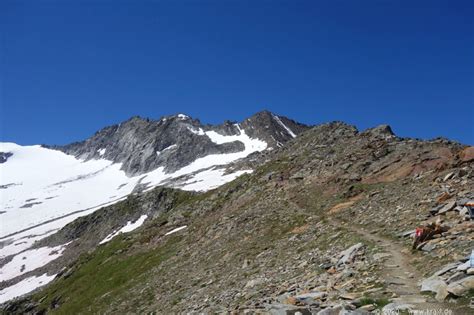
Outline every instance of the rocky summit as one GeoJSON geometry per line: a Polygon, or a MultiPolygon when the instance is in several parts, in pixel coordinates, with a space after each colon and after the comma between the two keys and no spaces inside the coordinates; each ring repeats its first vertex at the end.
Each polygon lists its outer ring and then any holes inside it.
{"type": "Polygon", "coordinates": [[[213,154],[224,154],[240,152],[245,150],[245,143],[241,141],[225,141],[225,137],[229,137],[229,140],[238,140],[230,138],[244,134],[250,138],[262,140],[268,148],[281,146],[286,142],[309,127],[284,117],[277,116],[267,111],[262,111],[240,123],[227,121],[220,125],[204,125],[198,120],[183,114],[163,117],[158,120],[146,119],[136,116],[120,124],[104,128],[87,140],[60,147],[53,147],[81,159],[87,160],[99,158],[104,158],[117,163],[122,163],[122,168],[128,175],[141,174],[155,169],[162,166],[168,171],[175,171],[189,164],[197,159],[213,154]],[[220,136],[222,140],[216,141],[220,136]],[[211,136],[216,135],[216,139],[211,136]]]}
{"type": "Polygon", "coordinates": [[[412,314],[423,311],[435,314],[473,314],[474,288],[474,148],[442,138],[427,140],[398,137],[387,124],[361,131],[343,121],[310,126],[264,111],[240,122],[225,122],[220,125],[203,125],[199,120],[180,114],[155,120],[134,117],[120,124],[104,128],[87,140],[64,146],[20,146],[10,143],[0,143],[0,193],[2,198],[0,248],[0,309],[3,314],[315,314],[412,314]]]}

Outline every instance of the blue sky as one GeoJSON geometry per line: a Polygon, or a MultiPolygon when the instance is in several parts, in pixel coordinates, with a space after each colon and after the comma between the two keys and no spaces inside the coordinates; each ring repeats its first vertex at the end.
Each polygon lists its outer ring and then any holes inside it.
{"type": "Polygon", "coordinates": [[[26,1],[5,0],[0,2],[1,57],[0,66],[0,141],[11,141],[23,144],[62,144],[84,139],[103,127],[137,115],[153,118],[180,112],[186,113],[207,123],[219,123],[226,119],[239,120],[265,108],[309,125],[340,119],[363,129],[384,123],[390,124],[398,135],[423,138],[446,137],[474,145],[474,1],[368,1],[113,1],[48,1],[44,0],[26,1]]]}

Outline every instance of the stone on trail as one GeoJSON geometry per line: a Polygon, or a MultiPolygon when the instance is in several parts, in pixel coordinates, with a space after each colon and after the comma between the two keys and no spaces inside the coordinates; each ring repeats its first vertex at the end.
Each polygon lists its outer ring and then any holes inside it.
{"type": "Polygon", "coordinates": [[[362,243],[358,243],[354,245],[345,250],[340,253],[340,258],[337,265],[343,265],[349,263],[353,261],[357,253],[357,251],[364,247],[362,243]]]}
{"type": "Polygon", "coordinates": [[[404,311],[409,311],[413,309],[413,305],[409,304],[396,302],[393,302],[388,304],[383,307],[382,312],[384,314],[397,314],[404,311]]]}
{"type": "Polygon", "coordinates": [[[441,269],[435,273],[434,272],[434,276],[440,276],[455,268],[460,264],[457,263],[451,263],[445,266],[441,269]]]}
{"type": "Polygon", "coordinates": [[[465,278],[458,281],[452,283],[448,285],[447,291],[452,294],[457,296],[461,296],[468,292],[470,290],[474,289],[474,276],[470,276],[465,278]]]}
{"type": "Polygon", "coordinates": [[[420,291],[423,292],[432,292],[436,294],[435,299],[440,302],[444,301],[449,294],[447,290],[447,285],[445,281],[441,278],[436,276],[433,276],[433,277],[423,280],[420,291]]]}
{"type": "Polygon", "coordinates": [[[457,270],[460,271],[465,271],[469,269],[470,267],[470,261],[466,261],[465,263],[461,264],[458,266],[457,265],[457,270]]]}
{"type": "Polygon", "coordinates": [[[343,306],[341,305],[335,305],[335,306],[328,308],[325,309],[318,312],[317,315],[338,315],[343,314],[344,310],[343,306]]]}

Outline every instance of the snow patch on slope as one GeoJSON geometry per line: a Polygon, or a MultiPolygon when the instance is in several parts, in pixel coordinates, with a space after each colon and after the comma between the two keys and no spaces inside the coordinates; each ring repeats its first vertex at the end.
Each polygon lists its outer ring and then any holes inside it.
{"type": "Polygon", "coordinates": [[[45,265],[61,256],[67,244],[54,247],[43,247],[35,249],[28,250],[21,253],[13,257],[14,258],[0,269],[0,282],[12,279],[23,274],[36,269],[45,265]]]}
{"type": "Polygon", "coordinates": [[[225,174],[225,169],[217,169],[214,168],[200,172],[180,186],[175,187],[188,191],[205,191],[216,188],[226,183],[231,181],[240,176],[244,174],[251,173],[253,170],[246,170],[234,172],[235,173],[225,174]]]}
{"type": "Polygon", "coordinates": [[[147,215],[143,215],[134,222],[128,221],[127,224],[120,229],[110,234],[98,244],[103,244],[108,242],[114,238],[116,236],[123,233],[127,233],[132,231],[140,227],[144,222],[147,218],[147,215]]]}
{"type": "Polygon", "coordinates": [[[165,236],[170,235],[179,231],[183,229],[187,228],[186,224],[185,226],[182,226],[174,229],[166,233],[165,236]]]}
{"type": "Polygon", "coordinates": [[[205,133],[203,129],[202,128],[196,129],[193,128],[189,126],[186,128],[193,133],[197,135],[205,135],[205,133]]]}
{"type": "Polygon", "coordinates": [[[184,114],[179,114],[176,116],[182,120],[190,119],[188,118],[190,117],[184,114]]]}
{"type": "Polygon", "coordinates": [[[37,277],[35,276],[27,278],[15,284],[0,291],[0,303],[3,303],[14,298],[27,294],[40,287],[45,285],[53,280],[57,275],[48,276],[46,273],[37,277]]]}
{"type": "Polygon", "coordinates": [[[222,135],[214,131],[208,131],[204,133],[215,143],[218,144],[230,143],[231,142],[238,141],[242,142],[245,146],[245,150],[241,152],[250,152],[249,154],[253,152],[266,150],[267,146],[267,143],[261,140],[257,139],[250,138],[240,126],[239,124],[234,124],[238,129],[240,133],[239,135],[222,135]]]}
{"type": "Polygon", "coordinates": [[[165,148],[160,151],[157,151],[156,154],[159,155],[164,152],[175,148],[177,147],[177,144],[172,144],[174,145],[171,145],[165,148]]]}
{"type": "MultiPolygon", "coordinates": [[[[71,214],[61,218],[38,224],[36,227],[20,232],[16,233],[10,237],[0,238],[0,242],[5,242],[4,247],[0,249],[0,259],[19,253],[32,246],[35,242],[47,237],[48,236],[53,234],[69,223],[82,216],[90,214],[103,206],[115,203],[118,200],[114,200],[107,204],[71,214]]],[[[0,219],[0,228],[2,223],[0,219]]],[[[126,198],[126,196],[122,198],[122,200],[126,198]]]]}
{"type": "Polygon", "coordinates": [[[273,116],[273,117],[277,122],[279,124],[288,132],[288,134],[294,138],[296,138],[296,134],[288,127],[284,124],[278,116],[274,115],[273,116]]]}

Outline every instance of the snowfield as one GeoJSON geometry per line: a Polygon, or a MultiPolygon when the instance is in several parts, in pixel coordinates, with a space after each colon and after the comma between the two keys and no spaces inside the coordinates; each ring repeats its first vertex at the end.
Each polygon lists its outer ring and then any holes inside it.
{"type": "Polygon", "coordinates": [[[3,303],[12,299],[26,294],[31,292],[40,287],[45,285],[53,280],[57,275],[48,276],[46,273],[42,275],[37,277],[35,276],[27,278],[15,284],[0,291],[0,303],[3,303]]]}
{"type": "MultiPolygon", "coordinates": [[[[12,143],[0,143],[0,151],[13,153],[5,163],[0,164],[0,259],[15,255],[9,262],[0,267],[0,282],[14,278],[45,265],[60,256],[68,244],[52,248],[45,247],[34,249],[29,249],[35,242],[52,234],[79,217],[89,214],[101,208],[125,199],[138,184],[146,184],[148,190],[160,185],[188,190],[203,191],[216,188],[251,170],[242,170],[226,174],[226,169],[219,167],[245,157],[254,152],[266,150],[267,143],[250,137],[237,125],[240,131],[239,135],[225,136],[213,131],[193,130],[196,134],[207,137],[217,144],[239,141],[246,145],[242,152],[209,155],[198,159],[173,173],[166,173],[162,167],[138,176],[128,177],[121,169],[121,164],[104,159],[84,161],[59,151],[45,148],[38,145],[30,146],[22,146],[12,143]],[[178,182],[172,180],[183,176],[187,176],[178,182]]],[[[0,302],[29,292],[55,278],[45,274],[39,277],[30,277],[0,291],[0,302]]],[[[126,233],[141,226],[147,217],[142,215],[135,223],[130,222],[119,230],[113,233],[100,243],[104,243],[120,233],[126,233]]],[[[98,149],[101,158],[106,152],[106,148],[98,149]]],[[[175,144],[162,151],[174,149],[175,144]]]]}
{"type": "Polygon", "coordinates": [[[109,242],[113,238],[118,235],[122,233],[127,233],[132,231],[138,228],[143,224],[147,217],[147,215],[142,215],[141,217],[134,222],[128,221],[126,225],[117,231],[115,231],[107,236],[106,238],[102,240],[99,244],[103,244],[109,242]]]}
{"type": "Polygon", "coordinates": [[[67,244],[54,247],[43,247],[35,249],[28,250],[21,253],[13,257],[11,261],[0,268],[0,282],[12,279],[23,274],[36,269],[43,266],[61,256],[67,244]]]}

